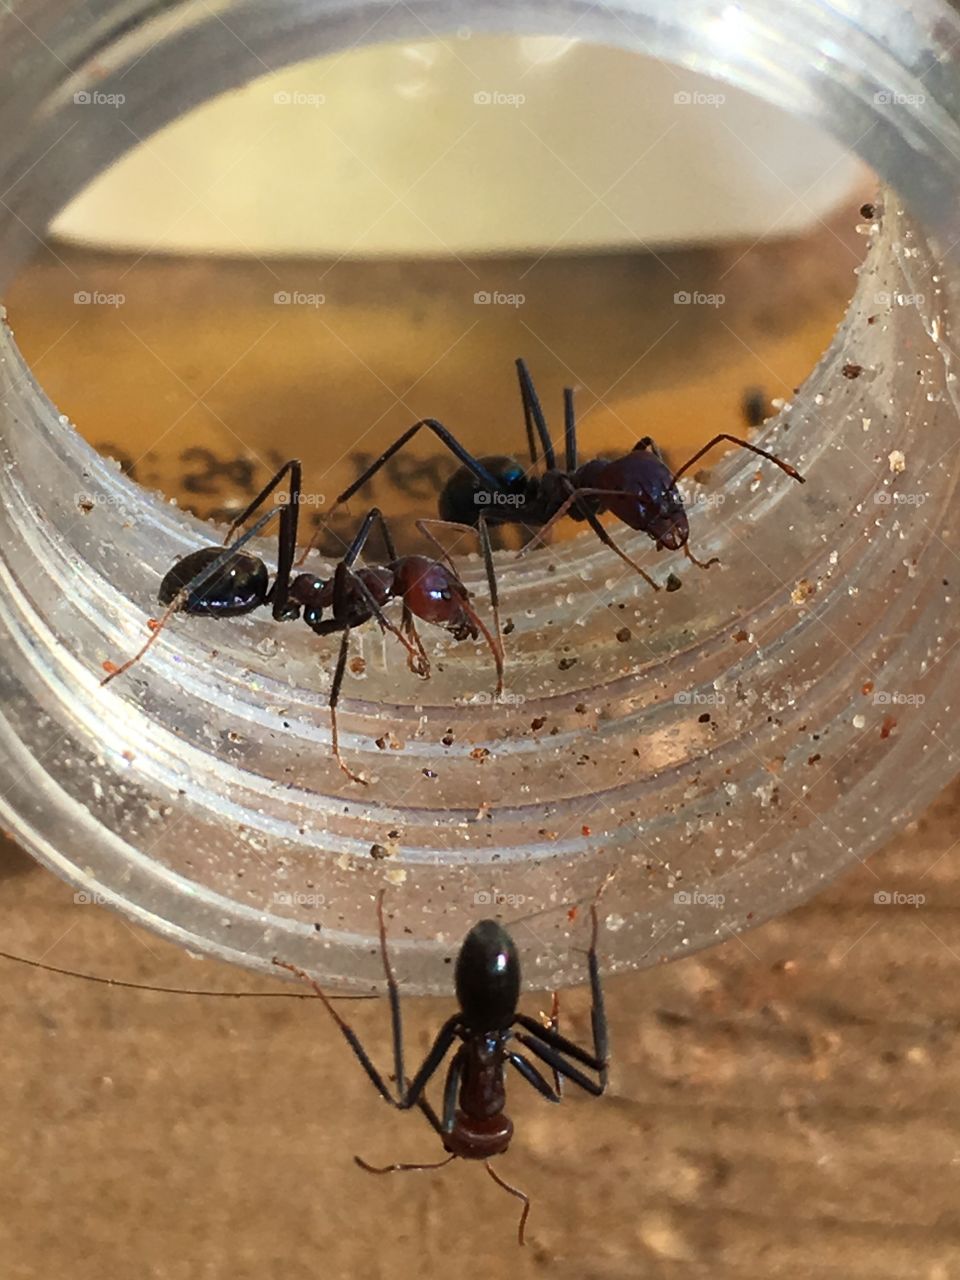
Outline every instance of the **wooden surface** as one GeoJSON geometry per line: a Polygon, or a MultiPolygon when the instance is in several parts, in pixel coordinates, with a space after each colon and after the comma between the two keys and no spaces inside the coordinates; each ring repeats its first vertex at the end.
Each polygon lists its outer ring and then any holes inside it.
{"type": "MultiPolygon", "coordinates": [[[[518,1134],[500,1169],[534,1198],[527,1249],[515,1245],[515,1205],[475,1167],[459,1163],[437,1173],[372,1177],[352,1165],[354,1151],[374,1162],[437,1159],[435,1140],[419,1115],[397,1115],[380,1102],[315,1002],[206,1000],[107,989],[5,965],[0,1018],[0,1108],[5,1130],[0,1186],[0,1269],[5,1279],[147,1277],[151,1280],[301,1280],[448,1276],[462,1270],[488,1278],[548,1276],[574,1280],[806,1277],[944,1280],[960,1277],[960,878],[956,865],[960,788],[955,788],[913,830],[797,912],[686,961],[608,983],[614,1063],[609,1096],[595,1102],[573,1093],[557,1109],[514,1082],[509,1103],[518,1134]],[[922,907],[877,904],[874,894],[925,895],[922,907]]],[[[94,905],[76,904],[71,891],[9,849],[1,893],[6,947],[61,964],[146,980],[261,990],[267,985],[212,963],[192,961],[94,905]]],[[[373,1001],[349,1005],[353,1025],[385,1065],[389,1054],[386,1008],[373,1001]]],[[[413,999],[405,1004],[411,1058],[422,1052],[449,1005],[413,999]]],[[[566,1027],[580,1038],[588,1034],[585,992],[564,994],[566,1027]]]]}

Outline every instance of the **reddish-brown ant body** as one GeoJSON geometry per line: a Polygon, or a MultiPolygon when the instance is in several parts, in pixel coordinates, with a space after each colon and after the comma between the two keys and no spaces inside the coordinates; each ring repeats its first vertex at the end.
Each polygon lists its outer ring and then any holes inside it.
{"type": "Polygon", "coordinates": [[[459,951],[455,971],[455,988],[459,1009],[443,1023],[413,1080],[406,1077],[399,989],[388,954],[382,890],[377,899],[380,946],[391,1012],[395,1089],[387,1082],[348,1023],[334,1007],[320,985],[304,970],[276,958],[273,962],[311,984],[381,1098],[400,1110],[420,1109],[440,1139],[448,1156],[434,1163],[373,1166],[355,1155],[357,1165],[376,1174],[441,1168],[455,1158],[483,1161],[490,1178],[523,1203],[517,1238],[522,1246],[530,1202],[524,1193],[504,1180],[488,1162],[507,1151],[515,1128],[506,1111],[506,1067],[511,1066],[549,1102],[561,1102],[561,1079],[568,1079],[595,1098],[607,1088],[608,1036],[597,950],[599,892],[591,905],[592,936],[587,954],[591,996],[592,1052],[559,1034],[557,998],[548,1025],[517,1010],[522,980],[516,946],[506,929],[496,920],[483,920],[472,926],[459,951]],[[427,1086],[459,1040],[446,1074],[439,1116],[425,1096],[427,1086]],[[516,1048],[517,1043],[552,1071],[552,1085],[536,1065],[516,1048]]]}
{"type": "Polygon", "coordinates": [[[218,618],[242,616],[268,604],[278,622],[301,618],[318,635],[342,634],[329,700],[333,751],[339,766],[355,782],[367,781],[350,770],[340,754],[336,711],[347,662],[351,630],[373,619],[403,643],[410,668],[425,679],[430,673],[429,661],[416,628],[415,618],[446,629],[456,641],[484,637],[495,659],[498,696],[503,689],[503,653],[499,635],[495,639],[476,612],[453,566],[418,555],[398,556],[385,519],[377,508],[370,510],[329,580],[307,572],[291,578],[296,542],[302,466],[294,459],[283,465],[256,498],[230,525],[224,544],[200,548],[176,563],[162,579],[157,598],[167,609],[140,650],[120,666],[109,663],[103,685],[129,669],[145,654],[175,612],[218,618]],[[287,499],[280,507],[277,572],[271,584],[267,565],[258,557],[242,549],[276,513],[272,509],[236,540],[231,542],[234,532],[263,505],[287,474],[290,478],[287,499]],[[387,564],[354,568],[375,524],[380,528],[387,551],[387,564]],[[400,629],[392,624],[383,609],[394,600],[402,602],[403,612],[400,629]]]}
{"type": "MultiPolygon", "coordinates": [[[[717,434],[674,472],[651,437],[641,438],[630,452],[617,458],[579,462],[572,388],[564,390],[564,466],[560,467],[542,407],[525,361],[516,360],[530,459],[529,470],[514,458],[502,456],[475,457],[439,421],[424,418],[406,430],[337,499],[330,514],[372,478],[422,427],[432,431],[461,464],[448,480],[439,496],[439,521],[420,521],[420,525],[444,524],[478,531],[491,577],[488,526],[494,524],[528,525],[538,531],[519,555],[528,554],[563,516],[588,523],[598,538],[658,591],[660,585],[617,545],[598,517],[608,511],[629,528],[648,534],[658,549],[681,550],[697,567],[705,568],[717,561],[699,562],[689,548],[689,521],[677,482],[695,463],[718,444],[728,441],[772,462],[800,484],[805,480],[793,466],[749,441],[727,433],[717,434]]],[[[496,584],[490,584],[496,606],[496,584]]]]}

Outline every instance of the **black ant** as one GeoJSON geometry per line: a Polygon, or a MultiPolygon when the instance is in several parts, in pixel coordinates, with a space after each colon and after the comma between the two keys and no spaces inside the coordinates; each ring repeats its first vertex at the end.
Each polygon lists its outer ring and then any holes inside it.
{"type": "MultiPolygon", "coordinates": [[[[524,359],[516,359],[530,459],[530,472],[514,458],[500,456],[474,457],[440,421],[424,418],[410,427],[337,498],[330,515],[376,474],[422,427],[432,431],[462,464],[446,482],[439,498],[439,521],[417,521],[418,527],[435,541],[424,526],[441,524],[479,532],[490,579],[492,570],[487,526],[491,524],[519,524],[536,527],[537,533],[518,555],[523,556],[542,541],[554,524],[565,516],[588,523],[598,538],[658,591],[660,585],[619,547],[597,517],[607,510],[632,529],[648,534],[658,549],[681,550],[698,567],[707,568],[719,561],[699,562],[689,548],[689,522],[676,482],[706,453],[725,440],[771,461],[801,484],[805,479],[796,469],[772,453],[730,433],[719,433],[674,472],[653,439],[647,436],[638,441],[631,452],[620,457],[579,463],[573,389],[564,389],[564,467],[560,467],[536,389],[524,359]],[[531,474],[543,461],[542,474],[531,474]]],[[[498,609],[494,582],[490,582],[495,614],[498,609]]]]}
{"type": "Polygon", "coordinates": [[[488,1161],[507,1151],[515,1128],[504,1110],[506,1099],[505,1074],[508,1063],[549,1102],[561,1102],[561,1078],[570,1080],[592,1096],[601,1096],[607,1087],[608,1035],[597,953],[599,892],[591,905],[591,939],[587,954],[591,996],[592,1053],[559,1034],[557,995],[548,1026],[517,1010],[521,981],[517,949],[507,930],[495,920],[482,920],[472,927],[461,946],[456,963],[454,982],[459,1009],[443,1023],[419,1069],[410,1081],[406,1077],[399,991],[388,954],[382,889],[376,898],[380,944],[391,1014],[395,1090],[390,1087],[345,1019],[335,1009],[318,983],[304,970],[275,958],[273,962],[312,985],[381,1098],[401,1111],[419,1107],[449,1154],[436,1163],[372,1166],[356,1155],[355,1162],[371,1174],[441,1168],[456,1158],[482,1161],[491,1179],[524,1204],[518,1224],[518,1240],[521,1246],[531,1201],[524,1192],[504,1180],[488,1161]],[[461,1041],[447,1069],[440,1117],[424,1095],[427,1086],[456,1042],[461,1041]],[[510,1044],[516,1041],[552,1070],[554,1082],[552,1086],[534,1063],[510,1044]],[[597,1076],[593,1080],[581,1067],[597,1076]]]}
{"type": "Polygon", "coordinates": [[[417,555],[398,556],[385,518],[377,508],[370,510],[329,580],[305,572],[290,579],[296,548],[301,486],[301,463],[291,459],[278,470],[260,493],[230,525],[223,544],[199,548],[176,563],[162,579],[157,598],[167,608],[159,621],[151,621],[151,635],[139,651],[121,665],[105,662],[104,686],[142,659],[175,612],[221,618],[246,614],[269,604],[277,622],[301,618],[317,635],[343,634],[329,698],[333,752],[340,767],[353,782],[367,782],[349,769],[340,752],[336,712],[347,662],[351,631],[373,618],[404,645],[410,670],[427,679],[431,667],[413,618],[445,628],[457,641],[484,637],[493,653],[497,674],[497,696],[503,691],[503,650],[498,631],[496,640],[471,605],[468,592],[448,558],[446,564],[417,555]],[[290,490],[280,508],[277,573],[271,585],[267,565],[258,557],[241,549],[277,514],[274,507],[234,542],[233,535],[263,504],[288,474],[290,490]],[[387,552],[387,564],[353,568],[375,524],[379,526],[387,552]],[[391,600],[401,600],[404,611],[399,629],[382,612],[391,600]]]}

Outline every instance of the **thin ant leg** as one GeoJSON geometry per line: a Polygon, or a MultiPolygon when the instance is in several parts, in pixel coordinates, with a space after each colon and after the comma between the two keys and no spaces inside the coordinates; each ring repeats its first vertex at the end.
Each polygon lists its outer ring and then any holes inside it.
{"type": "MultiPolygon", "coordinates": [[[[417,629],[414,616],[405,599],[402,602],[402,614],[401,629],[415,648],[416,653],[408,651],[407,664],[411,671],[424,679],[429,678],[431,666],[417,629]]],[[[378,512],[380,528],[388,566],[396,563],[399,557],[387,520],[382,514],[378,512]]]]}
{"type": "MultiPolygon", "coordinates": [[[[334,578],[333,614],[336,626],[328,630],[322,626],[316,628],[318,634],[329,634],[345,625],[349,615],[346,606],[349,594],[347,576],[369,538],[373,525],[378,522],[389,546],[394,547],[384,518],[379,508],[372,508],[364,519],[357,533],[336,568],[334,578]]],[[[353,574],[353,582],[362,594],[369,609],[383,631],[388,631],[399,640],[407,652],[409,665],[418,661],[418,652],[411,642],[387,617],[362,578],[353,574]]]]}
{"type": "MultiPolygon", "coordinates": [[[[556,455],[540,401],[527,365],[521,357],[515,361],[519,380],[527,427],[528,439],[532,439],[530,429],[530,420],[535,426],[540,442],[545,466],[550,470],[556,470],[556,455]]],[[[538,462],[531,449],[533,463],[538,462]]]]}
{"type": "MultiPolygon", "coordinates": [[[[559,1052],[545,1043],[540,1043],[531,1035],[517,1033],[517,1040],[526,1048],[553,1069],[593,1096],[601,1096],[605,1089],[605,1080],[598,1083],[592,1080],[576,1067],[566,1061],[559,1052]]],[[[544,1080],[544,1085],[549,1088],[544,1080]]]]}
{"type": "MultiPolygon", "coordinates": [[[[542,541],[553,525],[563,518],[581,496],[611,497],[622,496],[636,498],[636,492],[603,490],[598,488],[576,488],[567,480],[569,491],[566,499],[548,521],[536,531],[534,536],[517,555],[517,559],[523,558],[542,541]]],[[[585,519],[599,539],[622,560],[636,572],[657,592],[661,589],[658,583],[630,557],[621,549],[599,520],[596,514],[588,510],[584,510],[585,519]]]]}
{"type": "Polygon", "coordinates": [[[377,897],[377,912],[380,949],[390,1005],[395,1077],[400,1095],[397,1105],[399,1109],[406,1110],[417,1104],[429,1079],[434,1075],[453,1042],[459,1015],[450,1016],[440,1029],[429,1052],[411,1084],[407,1087],[404,1066],[403,1037],[399,990],[389,956],[384,913],[384,891],[380,890],[377,897]]]}
{"type": "Polygon", "coordinates": [[[690,551],[688,542],[683,545],[683,552],[686,558],[691,561],[694,565],[702,569],[708,569],[713,566],[722,563],[718,557],[711,557],[708,561],[704,562],[700,560],[690,551]]]}
{"type": "Polygon", "coordinates": [[[275,621],[285,619],[290,577],[296,551],[299,510],[302,482],[302,468],[299,459],[290,459],[280,468],[241,514],[231,522],[223,543],[228,546],[234,533],[269,497],[289,472],[290,478],[288,499],[281,508],[278,542],[278,563],[276,576],[268,597],[275,621]]]}
{"type": "Polygon", "coordinates": [[[333,1006],[331,999],[311,975],[297,966],[273,957],[273,964],[292,973],[311,986],[336,1024],[376,1090],[384,1100],[396,1106],[396,1100],[387,1084],[371,1060],[356,1034],[345,1020],[333,1006]]]}
{"type": "Polygon", "coordinates": [[[259,534],[266,525],[276,514],[276,509],[272,509],[263,516],[233,544],[227,547],[189,582],[180,591],[158,620],[150,626],[151,634],[147,640],[133,656],[118,666],[110,663],[107,675],[100,681],[101,687],[107,684],[139,662],[159,637],[173,615],[181,610],[186,600],[224,567],[242,547],[259,534]]]}
{"type": "Polygon", "coordinates": [[[664,452],[653,438],[649,436],[645,436],[635,444],[633,451],[644,451],[648,450],[660,461],[666,464],[666,458],[664,452]]]}
{"type": "Polygon", "coordinates": [[[352,771],[343,759],[340,749],[337,710],[348,655],[351,630],[348,626],[343,632],[335,671],[328,702],[331,721],[331,748],[340,768],[350,780],[362,785],[368,785],[368,780],[352,771]]]}
{"type": "Polygon", "coordinates": [[[680,477],[696,462],[719,443],[725,441],[735,444],[771,461],[792,478],[801,483],[805,483],[805,478],[792,466],[773,454],[739,437],[726,433],[720,433],[713,438],[684,463],[672,477],[671,484],[675,484],[680,477]]]}
{"type": "Polygon", "coordinates": [[[411,426],[399,437],[345,490],[339,495],[328,513],[324,522],[314,533],[297,563],[302,564],[310,550],[317,544],[327,523],[339,507],[365,484],[423,427],[433,432],[445,447],[464,465],[468,468],[484,487],[492,492],[505,492],[501,483],[474,455],[469,452],[443,424],[433,419],[422,419],[411,426]]]}
{"type": "Polygon", "coordinates": [[[482,513],[476,527],[456,522],[422,518],[415,521],[416,528],[439,550],[443,559],[453,572],[458,574],[449,552],[431,531],[431,527],[453,528],[479,537],[491,601],[491,606],[494,622],[494,639],[473,610],[469,610],[486,638],[493,654],[497,672],[497,697],[501,696],[504,688],[504,674],[505,654],[500,613],[500,600],[489,530],[485,517],[482,513]]]}
{"type": "Polygon", "coordinates": [[[522,1202],[523,1206],[518,1225],[518,1244],[522,1247],[525,1243],[524,1235],[526,1222],[530,1211],[531,1204],[529,1196],[518,1188],[507,1182],[497,1173],[488,1161],[484,1161],[484,1167],[494,1182],[507,1192],[522,1202]]]}
{"type": "Polygon", "coordinates": [[[381,1175],[396,1172],[423,1171],[430,1171],[442,1168],[455,1159],[456,1155],[450,1154],[444,1159],[436,1162],[420,1163],[409,1163],[401,1162],[379,1167],[371,1165],[357,1155],[353,1157],[356,1164],[362,1169],[369,1173],[381,1175]]]}
{"type": "Polygon", "coordinates": [[[564,403],[564,432],[565,454],[565,468],[567,472],[572,473],[576,471],[578,466],[578,456],[575,413],[574,408],[574,388],[565,388],[563,393],[564,403]]]}
{"type": "MultiPolygon", "coordinates": [[[[591,991],[591,1020],[593,1047],[592,1055],[554,1030],[542,1026],[526,1014],[519,1014],[515,1021],[531,1033],[531,1038],[518,1036],[522,1043],[543,1058],[536,1044],[530,1042],[533,1036],[551,1049],[567,1055],[598,1073],[600,1078],[600,1093],[606,1089],[609,1051],[608,1034],[604,1000],[597,953],[599,923],[597,903],[610,877],[606,877],[591,905],[591,937],[588,953],[588,969],[591,991]]],[[[576,1079],[570,1072],[570,1068],[561,1061],[557,1068],[572,1079],[576,1079]]],[[[585,1086],[591,1091],[592,1081],[585,1086]]],[[[548,1058],[544,1058],[551,1065],[556,1065],[548,1058]]]]}
{"type": "Polygon", "coordinates": [[[560,1093],[552,1087],[536,1067],[520,1054],[514,1051],[509,1051],[506,1055],[507,1061],[515,1068],[525,1081],[534,1087],[543,1097],[554,1103],[561,1103],[560,1093]]]}
{"type": "Polygon", "coordinates": [[[462,1045],[452,1059],[446,1077],[443,1094],[443,1118],[441,1124],[441,1137],[453,1132],[456,1120],[456,1112],[463,1075],[465,1058],[465,1049],[462,1045]]]}

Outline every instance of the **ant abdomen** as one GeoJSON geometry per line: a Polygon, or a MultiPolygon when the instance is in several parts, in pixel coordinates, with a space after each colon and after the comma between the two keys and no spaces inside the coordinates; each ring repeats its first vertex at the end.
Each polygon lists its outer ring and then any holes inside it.
{"type": "Polygon", "coordinates": [[[420,555],[409,555],[397,560],[392,567],[394,578],[394,594],[403,598],[410,610],[423,621],[459,630],[464,620],[465,589],[450,569],[439,562],[420,555]]]}
{"type": "Polygon", "coordinates": [[[466,465],[459,467],[449,478],[440,494],[438,503],[440,519],[448,522],[475,525],[483,514],[489,523],[496,522],[500,513],[512,512],[508,518],[515,519],[516,506],[527,496],[529,484],[524,469],[516,459],[500,455],[479,458],[479,465],[496,478],[500,487],[500,492],[493,492],[484,486],[475,473],[466,465]],[[507,501],[512,497],[514,502],[507,501]]]}
{"type": "MultiPolygon", "coordinates": [[[[219,570],[188,592],[181,607],[181,611],[190,614],[220,617],[229,617],[251,612],[265,603],[269,588],[268,570],[261,559],[239,551],[224,563],[219,570]]],[[[218,545],[199,549],[185,556],[167,572],[161,583],[158,594],[159,603],[168,607],[210,565],[224,553],[224,546],[218,545]]]]}

